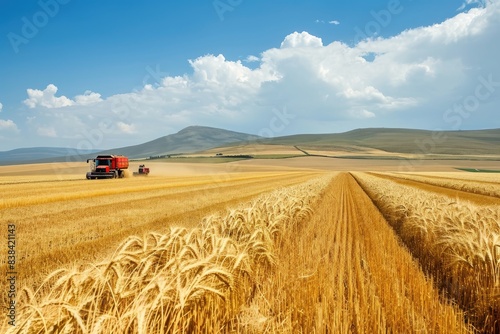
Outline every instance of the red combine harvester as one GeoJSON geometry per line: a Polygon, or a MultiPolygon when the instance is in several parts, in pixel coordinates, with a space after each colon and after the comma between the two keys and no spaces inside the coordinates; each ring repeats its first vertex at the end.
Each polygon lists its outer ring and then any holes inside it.
{"type": "Polygon", "coordinates": [[[133,172],[133,175],[136,176],[148,176],[150,169],[143,164],[141,164],[138,169],[138,172],[133,172]]]}
{"type": "Polygon", "coordinates": [[[129,167],[129,161],[128,157],[120,155],[100,155],[93,159],[88,159],[87,162],[88,164],[91,160],[93,163],[91,171],[86,174],[86,178],[89,179],[117,178],[124,178],[124,170],[129,167]]]}

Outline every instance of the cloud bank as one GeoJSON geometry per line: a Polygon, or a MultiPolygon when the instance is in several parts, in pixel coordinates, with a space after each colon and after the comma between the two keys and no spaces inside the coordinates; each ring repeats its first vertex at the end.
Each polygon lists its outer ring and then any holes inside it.
{"type": "Polygon", "coordinates": [[[414,127],[432,129],[450,129],[500,127],[497,115],[500,103],[500,46],[496,42],[500,36],[500,4],[496,1],[461,13],[439,24],[408,30],[390,38],[378,38],[366,39],[352,46],[338,41],[325,45],[321,38],[304,31],[286,35],[280,46],[263,51],[259,56],[249,55],[244,62],[226,59],[223,55],[205,55],[189,61],[193,72],[180,76],[165,76],[155,85],[145,85],[131,92],[102,98],[100,94],[89,91],[72,98],[57,94],[58,88],[52,83],[44,89],[28,89],[25,104],[32,114],[27,125],[40,136],[65,139],[76,143],[86,138],[96,147],[112,147],[133,144],[174,132],[193,124],[221,127],[258,134],[279,135],[298,133],[337,132],[363,127],[414,127]],[[291,116],[284,126],[271,125],[278,111],[284,111],[291,116]]]}

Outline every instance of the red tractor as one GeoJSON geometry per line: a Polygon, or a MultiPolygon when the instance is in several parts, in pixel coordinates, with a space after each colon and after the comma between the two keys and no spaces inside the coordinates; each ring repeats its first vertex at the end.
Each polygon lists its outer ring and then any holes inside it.
{"type": "Polygon", "coordinates": [[[138,172],[133,172],[133,175],[136,176],[148,176],[150,169],[143,164],[141,164],[138,169],[138,172]]]}
{"type": "Polygon", "coordinates": [[[120,155],[100,155],[93,159],[88,159],[87,162],[88,163],[92,161],[91,171],[86,174],[86,178],[89,179],[118,178],[123,178],[125,175],[124,170],[128,168],[129,164],[129,160],[128,157],[120,155]]]}

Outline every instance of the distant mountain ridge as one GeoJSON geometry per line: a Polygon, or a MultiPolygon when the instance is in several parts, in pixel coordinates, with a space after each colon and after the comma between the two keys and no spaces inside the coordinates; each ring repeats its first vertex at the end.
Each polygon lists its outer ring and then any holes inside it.
{"type": "MultiPolygon", "coordinates": [[[[11,164],[31,162],[40,160],[41,161],[56,159],[63,157],[69,156],[75,154],[76,150],[75,149],[59,147],[34,147],[30,148],[22,148],[6,151],[0,151],[0,164],[11,164]]],[[[84,155],[88,155],[93,154],[100,150],[80,150],[78,152],[84,155]]]]}
{"type": "Polygon", "coordinates": [[[99,154],[122,154],[134,159],[182,153],[193,153],[220,147],[256,143],[261,144],[298,146],[302,149],[328,149],[354,151],[358,148],[372,148],[388,152],[426,154],[475,155],[500,155],[500,129],[449,131],[436,132],[425,130],[389,128],[377,128],[357,129],[342,133],[312,134],[304,134],[285,136],[273,138],[265,138],[250,134],[203,126],[190,126],[177,132],[142,144],[102,151],[78,151],[78,156],[69,156],[77,151],[66,148],[53,148],[47,147],[15,149],[10,151],[0,152],[0,164],[6,164],[65,161],[84,161],[99,154]]]}
{"type": "Polygon", "coordinates": [[[104,150],[83,151],[65,148],[26,148],[0,152],[0,165],[11,164],[24,163],[68,161],[75,161],[84,160],[94,157],[98,154],[118,154],[125,155],[132,159],[146,158],[152,156],[157,156],[174,154],[179,153],[190,153],[235,143],[250,142],[255,140],[262,139],[262,137],[250,134],[210,127],[202,126],[189,126],[176,133],[161,137],[151,141],[142,144],[114,149],[104,150]],[[78,154],[78,156],[71,156],[74,154],[78,154]]]}
{"type": "Polygon", "coordinates": [[[101,154],[120,154],[125,155],[131,158],[145,158],[145,157],[166,155],[180,153],[191,153],[234,143],[248,142],[260,139],[263,137],[244,133],[204,126],[189,126],[176,133],[161,137],[152,141],[137,145],[98,152],[101,154]]]}

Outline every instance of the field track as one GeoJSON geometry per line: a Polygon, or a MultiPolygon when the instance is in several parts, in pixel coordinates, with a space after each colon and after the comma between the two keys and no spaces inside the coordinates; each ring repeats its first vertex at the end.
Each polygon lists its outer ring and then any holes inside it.
{"type": "MultiPolygon", "coordinates": [[[[396,183],[412,187],[446,196],[450,198],[458,198],[462,200],[466,200],[478,205],[500,205],[500,198],[492,196],[474,193],[467,191],[458,190],[447,187],[430,184],[423,181],[412,180],[397,176],[378,173],[367,173],[369,174],[381,178],[396,182],[396,183]]],[[[461,182],[459,179],[457,182],[461,182]]]]}
{"type": "Polygon", "coordinates": [[[287,333],[456,333],[470,332],[463,321],[461,312],[440,299],[439,293],[421,271],[418,264],[398,239],[377,209],[349,173],[340,173],[331,183],[323,194],[310,221],[304,223],[279,250],[277,275],[263,288],[262,309],[266,309],[266,305],[271,304],[270,313],[284,316],[276,316],[276,322],[285,325],[272,327],[287,333]]]}

